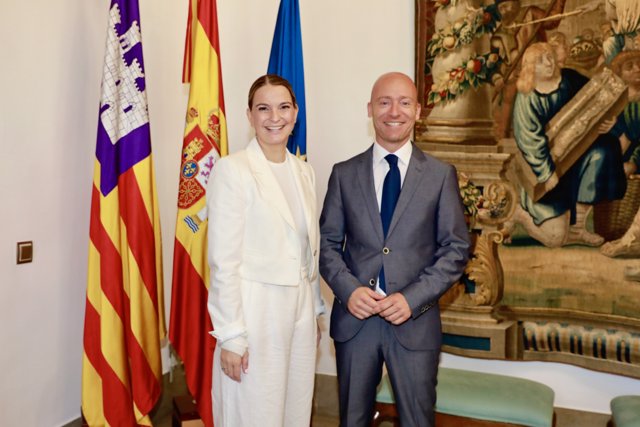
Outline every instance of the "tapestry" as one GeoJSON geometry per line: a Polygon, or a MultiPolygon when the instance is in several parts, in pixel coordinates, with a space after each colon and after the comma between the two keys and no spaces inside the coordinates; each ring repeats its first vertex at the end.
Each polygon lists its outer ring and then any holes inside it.
{"type": "Polygon", "coordinates": [[[461,192],[475,247],[463,279],[442,299],[446,351],[476,357],[566,362],[593,369],[640,378],[640,2],[633,0],[416,0],[416,82],[423,111],[414,131],[417,144],[424,150],[457,166],[461,192]]]}

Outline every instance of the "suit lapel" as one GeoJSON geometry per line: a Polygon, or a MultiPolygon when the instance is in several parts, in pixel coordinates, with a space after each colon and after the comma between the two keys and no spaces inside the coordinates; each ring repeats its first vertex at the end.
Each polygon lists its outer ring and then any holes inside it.
{"type": "Polygon", "coordinates": [[[314,183],[312,178],[302,165],[301,162],[296,159],[294,155],[287,153],[291,165],[296,185],[298,192],[301,196],[300,202],[301,201],[304,212],[308,235],[311,248],[315,248],[319,237],[317,234],[317,224],[315,219],[317,215],[314,183]]]}
{"type": "Polygon", "coordinates": [[[275,177],[268,164],[268,162],[261,149],[255,137],[247,147],[247,152],[252,175],[256,181],[258,189],[263,199],[278,212],[293,229],[295,229],[295,223],[288,204],[282,191],[275,177]]]}
{"type": "Polygon", "coordinates": [[[419,186],[423,178],[426,167],[426,158],[418,148],[412,144],[412,153],[400,194],[396,207],[394,211],[387,235],[390,236],[404,211],[408,206],[416,190],[419,186]]]}
{"type": "Polygon", "coordinates": [[[373,225],[373,228],[381,241],[384,240],[382,225],[379,208],[375,192],[375,186],[373,176],[373,145],[368,150],[363,153],[357,166],[357,176],[364,201],[365,208],[369,215],[373,225]]]}

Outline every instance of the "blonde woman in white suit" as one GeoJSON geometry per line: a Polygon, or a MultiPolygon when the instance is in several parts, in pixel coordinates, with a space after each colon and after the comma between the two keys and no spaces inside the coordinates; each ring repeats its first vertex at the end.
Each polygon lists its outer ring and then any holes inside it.
{"type": "Polygon", "coordinates": [[[318,269],[319,239],[314,173],[311,166],[287,152],[286,144],[295,124],[298,111],[295,96],[289,83],[276,75],[265,75],[255,81],[249,92],[247,116],[255,132],[255,137],[245,149],[221,159],[215,164],[207,193],[208,219],[208,256],[211,269],[208,308],[214,327],[212,334],[217,340],[213,366],[213,414],[216,427],[309,426],[310,420],[319,331],[316,318],[326,310],[320,294],[318,269]]]}

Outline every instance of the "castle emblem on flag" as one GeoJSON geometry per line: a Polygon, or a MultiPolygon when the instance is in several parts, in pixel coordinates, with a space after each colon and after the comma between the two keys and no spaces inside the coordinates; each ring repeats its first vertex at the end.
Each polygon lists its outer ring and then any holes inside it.
{"type": "Polygon", "coordinates": [[[108,29],[107,44],[103,74],[102,95],[100,110],[100,118],[103,126],[111,141],[114,145],[122,138],[149,121],[147,108],[145,87],[139,85],[144,85],[144,74],[141,64],[135,56],[128,64],[124,56],[142,41],[138,21],[132,21],[131,25],[124,34],[118,34],[117,26],[122,24],[119,5],[115,2],[110,11],[110,25],[108,29]]]}

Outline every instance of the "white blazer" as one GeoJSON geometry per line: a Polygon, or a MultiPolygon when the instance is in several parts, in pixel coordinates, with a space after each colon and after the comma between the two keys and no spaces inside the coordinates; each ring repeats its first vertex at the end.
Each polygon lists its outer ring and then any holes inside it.
{"type": "Polygon", "coordinates": [[[302,250],[291,211],[283,193],[255,137],[245,149],[218,160],[213,169],[207,190],[208,224],[208,259],[211,272],[208,300],[208,308],[214,327],[212,334],[224,348],[242,354],[246,348],[246,337],[247,333],[243,312],[243,287],[259,284],[282,286],[298,286],[301,282],[301,271],[306,271],[313,290],[316,315],[323,313],[325,309],[320,292],[318,268],[319,246],[319,232],[314,172],[311,166],[287,152],[305,216],[311,252],[309,265],[303,265],[302,250]]]}

